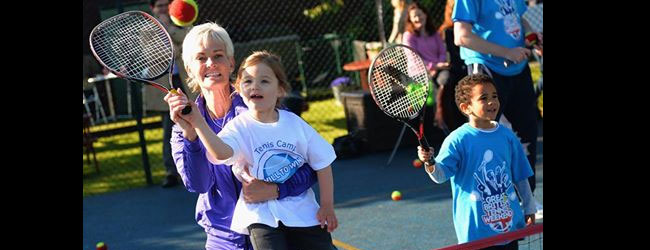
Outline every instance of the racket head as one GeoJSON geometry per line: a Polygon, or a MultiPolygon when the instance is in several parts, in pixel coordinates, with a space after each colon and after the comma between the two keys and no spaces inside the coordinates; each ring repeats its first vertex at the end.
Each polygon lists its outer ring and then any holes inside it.
{"type": "Polygon", "coordinates": [[[128,11],[109,18],[97,25],[90,33],[90,49],[100,64],[118,76],[151,84],[158,88],[169,89],[161,85],[151,81],[171,71],[173,60],[173,48],[170,37],[163,26],[153,16],[141,11],[128,11]]]}
{"type": "Polygon", "coordinates": [[[430,86],[428,71],[419,54],[409,46],[398,44],[383,49],[373,60],[369,69],[368,77],[368,81],[371,94],[378,107],[385,113],[394,118],[404,121],[410,120],[418,116],[426,104],[430,86]]]}

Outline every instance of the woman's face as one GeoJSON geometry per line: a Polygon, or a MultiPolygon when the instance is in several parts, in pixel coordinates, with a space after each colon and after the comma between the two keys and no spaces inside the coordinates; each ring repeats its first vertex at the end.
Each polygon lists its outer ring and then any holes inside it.
{"type": "Polygon", "coordinates": [[[225,45],[222,43],[213,39],[208,39],[204,42],[198,42],[192,54],[192,59],[190,64],[188,73],[192,75],[193,78],[198,80],[201,88],[211,88],[217,86],[229,85],[229,76],[234,69],[233,59],[228,57],[226,54],[225,45]]]}
{"type": "Polygon", "coordinates": [[[413,25],[416,30],[420,30],[426,24],[426,20],[427,16],[426,15],[422,10],[418,8],[414,8],[409,11],[409,17],[413,25]]]}

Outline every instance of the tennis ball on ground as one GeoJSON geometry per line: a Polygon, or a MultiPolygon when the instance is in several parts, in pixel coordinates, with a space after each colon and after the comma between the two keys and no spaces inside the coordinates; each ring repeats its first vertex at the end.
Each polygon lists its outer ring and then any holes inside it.
{"type": "Polygon", "coordinates": [[[423,163],[423,162],[418,159],[416,159],[413,161],[413,165],[415,168],[419,168],[422,167],[423,163]]]}
{"type": "Polygon", "coordinates": [[[401,192],[397,191],[393,191],[391,195],[392,200],[396,201],[401,200],[402,196],[401,197],[401,192]]]}
{"type": "Polygon", "coordinates": [[[108,249],[106,244],[103,242],[98,242],[96,246],[96,250],[106,250],[108,249]]]}
{"type": "Polygon", "coordinates": [[[198,7],[194,0],[174,0],[170,3],[169,7],[169,14],[171,19],[173,23],[179,26],[183,26],[183,27],[192,25],[196,20],[198,16],[198,7]]]}

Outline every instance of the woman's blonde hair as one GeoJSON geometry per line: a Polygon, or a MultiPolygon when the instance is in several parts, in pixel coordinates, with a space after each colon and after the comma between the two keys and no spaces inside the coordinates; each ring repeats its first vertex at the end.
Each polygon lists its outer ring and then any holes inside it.
{"type": "MultiPolygon", "coordinates": [[[[262,63],[266,64],[273,72],[278,80],[278,85],[284,92],[286,94],[290,93],[291,87],[289,83],[283,66],[280,57],[276,55],[264,50],[265,51],[255,51],[242,62],[238,70],[236,80],[234,86],[237,92],[241,93],[241,87],[240,82],[242,78],[242,74],[244,70],[248,67],[256,65],[262,63]]],[[[279,108],[281,99],[280,97],[276,102],[276,107],[279,108]]]]}
{"type": "MultiPolygon", "coordinates": [[[[185,67],[186,72],[190,72],[189,68],[194,58],[192,53],[194,52],[193,48],[200,45],[205,45],[209,39],[222,43],[224,45],[226,52],[226,56],[230,59],[234,58],[234,47],[230,37],[226,30],[218,24],[212,22],[209,22],[193,27],[185,36],[182,47],[182,57],[185,67]]],[[[188,74],[187,84],[192,92],[200,92],[200,86],[198,80],[194,78],[192,73],[188,74]]]]}

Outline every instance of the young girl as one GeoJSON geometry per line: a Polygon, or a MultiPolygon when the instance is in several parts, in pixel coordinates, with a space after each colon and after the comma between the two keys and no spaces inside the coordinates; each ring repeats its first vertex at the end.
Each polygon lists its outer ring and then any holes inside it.
{"type": "Polygon", "coordinates": [[[280,97],[284,96],[291,90],[278,57],[265,51],[252,53],[241,65],[238,72],[235,88],[250,109],[231,120],[217,135],[202,123],[195,125],[196,131],[200,139],[206,146],[210,161],[229,165],[233,164],[233,172],[239,173],[238,178],[245,179],[255,178],[269,182],[282,183],[294,174],[298,168],[306,162],[317,172],[320,194],[320,205],[316,202],[314,192],[310,189],[298,196],[277,200],[273,200],[257,203],[246,203],[240,194],[233,216],[231,230],[244,234],[250,234],[254,249],[332,249],[332,241],[330,233],[336,228],[338,223],[333,209],[333,179],[330,165],[336,157],[333,147],[302,119],[293,113],[278,109],[280,97]]]}
{"type": "MultiPolygon", "coordinates": [[[[444,141],[434,162],[430,159],[434,152],[432,147],[428,153],[418,146],[418,156],[425,164],[425,169],[434,182],[441,183],[451,179],[453,199],[453,219],[459,244],[523,228],[526,225],[534,223],[535,210],[532,193],[527,178],[532,175],[532,170],[528,162],[521,143],[511,130],[502,126],[494,121],[500,106],[495,86],[491,78],[480,73],[463,78],[455,88],[456,103],[461,111],[469,118],[469,122],[456,129],[444,141]],[[515,189],[516,188],[522,198],[523,210],[519,203],[515,189]]],[[[495,248],[517,249],[517,240],[495,248]]]]}

